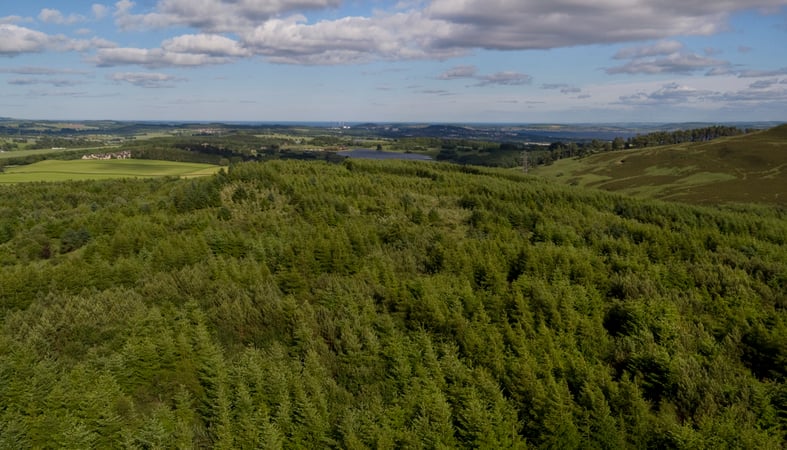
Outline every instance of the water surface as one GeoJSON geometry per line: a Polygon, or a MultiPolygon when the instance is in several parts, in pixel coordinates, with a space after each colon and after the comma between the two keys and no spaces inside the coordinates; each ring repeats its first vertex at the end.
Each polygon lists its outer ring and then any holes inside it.
{"type": "Polygon", "coordinates": [[[371,150],[372,149],[355,149],[351,150],[338,151],[338,155],[353,158],[376,159],[380,160],[387,159],[414,160],[433,160],[430,156],[420,154],[395,152],[371,150]]]}

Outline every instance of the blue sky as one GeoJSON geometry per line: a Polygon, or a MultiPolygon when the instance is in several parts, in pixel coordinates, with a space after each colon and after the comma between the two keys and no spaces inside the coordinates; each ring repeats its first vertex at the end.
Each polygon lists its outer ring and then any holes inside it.
{"type": "Polygon", "coordinates": [[[560,122],[787,121],[787,0],[460,0],[184,0],[56,1],[52,0],[0,3],[0,116],[35,119],[75,120],[86,119],[240,121],[518,122],[527,123],[560,122]]]}

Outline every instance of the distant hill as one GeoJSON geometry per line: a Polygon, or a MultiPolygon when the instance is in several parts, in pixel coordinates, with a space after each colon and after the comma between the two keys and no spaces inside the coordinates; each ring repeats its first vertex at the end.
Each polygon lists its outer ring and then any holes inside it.
{"type": "Polygon", "coordinates": [[[735,203],[748,202],[772,204],[787,204],[787,123],[768,130],[707,142],[602,153],[579,159],[567,159],[533,170],[535,174],[554,178],[571,184],[622,192],[643,197],[669,199],[693,203],[735,203]]]}

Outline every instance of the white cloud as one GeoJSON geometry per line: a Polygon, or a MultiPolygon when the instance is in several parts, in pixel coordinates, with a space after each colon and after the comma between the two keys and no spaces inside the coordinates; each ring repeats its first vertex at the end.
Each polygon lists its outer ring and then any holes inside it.
{"type": "Polygon", "coordinates": [[[44,33],[27,28],[11,24],[0,24],[0,56],[13,56],[25,53],[41,52],[54,43],[56,39],[44,33]]]}
{"type": "Polygon", "coordinates": [[[66,25],[72,25],[76,23],[83,22],[87,19],[84,16],[72,14],[66,17],[59,10],[47,8],[45,8],[40,11],[38,18],[43,22],[48,23],[66,25]]]}
{"type": "Polygon", "coordinates": [[[60,50],[68,51],[85,52],[96,49],[100,49],[113,48],[117,47],[117,44],[111,41],[98,37],[94,37],[90,39],[77,39],[64,41],[60,46],[60,50]]]}
{"type": "Polygon", "coordinates": [[[701,101],[706,97],[714,95],[718,95],[718,93],[708,90],[702,90],[677,83],[669,83],[654,91],[649,93],[641,92],[631,95],[621,96],[619,100],[622,104],[645,105],[652,105],[675,104],[677,103],[684,104],[701,101]]]}
{"type": "Polygon", "coordinates": [[[166,52],[192,54],[201,54],[220,57],[236,57],[249,56],[250,52],[242,47],[238,42],[229,38],[220,35],[202,34],[197,35],[183,35],[167,40],[162,43],[162,49],[166,52]]]}
{"type": "Polygon", "coordinates": [[[295,64],[337,64],[367,62],[373,60],[432,59],[442,60],[465,54],[465,49],[433,49],[429,42],[449,31],[444,24],[430,20],[419,13],[398,13],[371,17],[346,17],[341,19],[307,24],[305,16],[294,16],[284,19],[272,19],[246,33],[241,34],[241,41],[256,54],[266,56],[271,62],[295,64]]]}
{"type": "Polygon", "coordinates": [[[0,56],[15,56],[26,53],[36,53],[48,50],[85,52],[89,50],[116,47],[115,43],[102,38],[95,37],[91,39],[72,39],[62,35],[51,35],[24,27],[10,24],[0,24],[0,56]]]}
{"type": "MultiPolygon", "coordinates": [[[[536,0],[435,0],[427,10],[431,18],[449,22],[455,26],[452,35],[440,43],[445,47],[478,47],[490,49],[541,49],[597,43],[609,43],[663,38],[681,34],[700,35],[711,34],[725,28],[727,14],[732,10],[757,5],[745,4],[735,4],[729,1],[716,2],[699,8],[691,2],[672,0],[657,2],[645,0],[600,0],[593,2],[579,2],[575,0],[554,0],[547,2],[536,0]]],[[[779,0],[758,0],[758,4],[780,4],[779,0]]]]}
{"type": "Polygon", "coordinates": [[[264,1],[242,0],[158,0],[153,12],[142,14],[133,14],[134,2],[127,0],[122,0],[116,3],[116,22],[122,28],[161,28],[173,26],[186,26],[209,32],[237,32],[239,28],[253,27],[274,17],[296,11],[315,10],[341,6],[341,0],[270,0],[264,1]]]}
{"type": "Polygon", "coordinates": [[[26,21],[30,21],[20,16],[15,15],[11,15],[13,16],[0,17],[0,24],[12,24],[26,21]]]}
{"type": "MultiPolygon", "coordinates": [[[[782,6],[785,0],[720,0],[710,3],[699,0],[599,0],[591,3],[574,0],[404,0],[388,5],[390,13],[378,10],[370,16],[349,16],[312,22],[303,14],[340,7],[342,0],[146,0],[142,6],[130,0],[117,0],[112,8],[100,3],[91,4],[92,15],[98,21],[112,12],[116,25],[122,29],[190,28],[193,32],[164,40],[158,48],[118,48],[107,40],[71,41],[24,28],[14,30],[12,38],[19,40],[27,29],[26,45],[16,46],[0,42],[0,55],[11,55],[47,49],[85,51],[99,49],[91,59],[100,66],[139,65],[146,67],[191,66],[228,63],[240,58],[260,56],[273,63],[327,65],[351,64],[382,60],[449,59],[480,49],[511,50],[546,49],[569,46],[656,40],[656,44],[621,49],[613,58],[628,61],[620,66],[606,69],[608,73],[649,74],[706,72],[710,74],[730,73],[726,62],[686,51],[681,43],[668,38],[678,35],[709,35],[728,28],[728,19],[733,12],[744,9],[782,6]]],[[[44,8],[38,18],[45,23],[72,24],[88,19],[80,15],[65,15],[56,9],[44,8]]],[[[480,85],[515,83],[524,84],[530,80],[503,73],[496,79],[478,79],[480,85]]],[[[20,21],[20,17],[8,17],[0,21],[20,21]]]]}
{"type": "MultiPolygon", "coordinates": [[[[666,38],[676,35],[710,34],[726,29],[730,12],[751,7],[770,7],[783,4],[785,0],[724,0],[701,5],[695,0],[664,0],[657,4],[649,0],[602,0],[591,3],[568,0],[541,1],[537,0],[434,0],[430,3],[420,0],[404,0],[392,6],[393,13],[377,12],[370,17],[352,16],[312,23],[301,13],[338,7],[342,0],[156,0],[146,12],[139,12],[132,0],[119,0],[114,5],[114,20],[121,29],[153,29],[173,27],[190,27],[198,32],[166,40],[159,49],[130,49],[99,53],[96,58],[100,65],[140,64],[145,66],[190,65],[226,63],[240,57],[261,56],[274,63],[329,65],[362,63],[376,60],[447,59],[466,54],[476,49],[519,50],[655,39],[663,39],[652,46],[623,49],[614,58],[632,60],[623,66],[607,69],[611,73],[683,73],[701,70],[716,71],[723,62],[683,51],[682,44],[666,38]],[[142,58],[138,51],[148,52],[142,58]]],[[[93,4],[93,13],[98,19],[107,13],[106,6],[93,4]]]]}
{"type": "Polygon", "coordinates": [[[637,89],[634,93],[619,96],[617,100],[610,103],[632,107],[664,108],[676,106],[699,109],[718,110],[725,108],[739,109],[744,108],[759,108],[782,105],[787,99],[787,89],[784,85],[774,82],[761,83],[756,82],[746,86],[735,82],[735,78],[728,77],[715,82],[711,88],[699,88],[689,85],[690,81],[667,83],[655,88],[637,89]]]}
{"type": "Polygon", "coordinates": [[[123,65],[137,65],[150,68],[183,66],[199,66],[213,64],[225,64],[233,61],[240,57],[250,56],[250,52],[240,46],[238,42],[226,37],[218,35],[198,34],[200,35],[182,35],[164,41],[161,48],[157,49],[125,48],[103,48],[98,50],[93,60],[98,66],[107,67],[123,65]]]}
{"type": "Polygon", "coordinates": [[[109,11],[109,9],[106,5],[100,4],[93,4],[91,8],[91,10],[95,18],[95,19],[100,20],[104,18],[108,15],[109,11]]]}
{"type": "Polygon", "coordinates": [[[200,66],[214,64],[225,64],[230,62],[234,59],[229,57],[206,55],[208,54],[197,54],[170,52],[160,49],[118,48],[106,48],[97,50],[94,62],[101,67],[111,67],[123,65],[136,65],[153,68],[183,66],[200,66]]]}
{"type": "Polygon", "coordinates": [[[174,87],[174,82],[186,81],[185,79],[162,73],[141,73],[119,72],[108,76],[109,79],[116,82],[123,82],[144,88],[165,88],[174,87]]]}
{"type": "Polygon", "coordinates": [[[620,50],[612,57],[616,60],[629,59],[630,61],[622,65],[605,69],[608,74],[660,74],[664,73],[677,74],[685,74],[700,71],[706,71],[708,75],[715,75],[726,73],[724,70],[729,68],[729,62],[699,55],[685,50],[682,43],[675,41],[662,41],[652,45],[633,47],[620,50]]]}

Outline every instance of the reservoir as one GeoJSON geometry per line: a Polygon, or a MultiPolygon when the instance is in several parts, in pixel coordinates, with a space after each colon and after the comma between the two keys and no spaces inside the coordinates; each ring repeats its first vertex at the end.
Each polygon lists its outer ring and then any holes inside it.
{"type": "Polygon", "coordinates": [[[376,159],[380,160],[387,159],[412,160],[432,160],[432,158],[426,155],[410,153],[405,153],[373,150],[369,149],[355,149],[351,150],[338,151],[338,155],[353,158],[376,159]]]}

